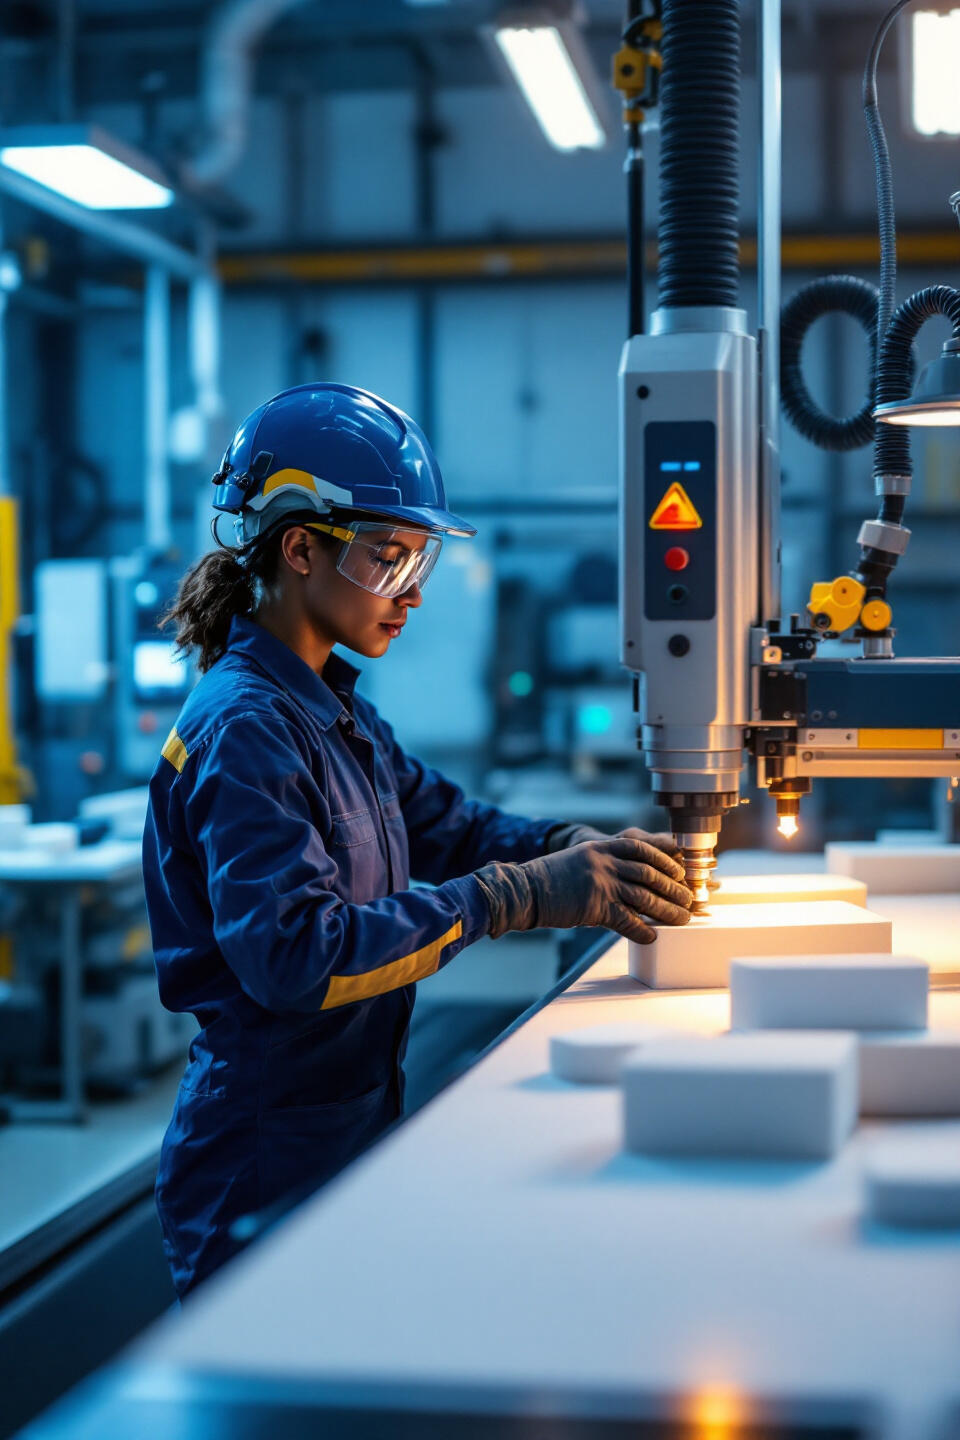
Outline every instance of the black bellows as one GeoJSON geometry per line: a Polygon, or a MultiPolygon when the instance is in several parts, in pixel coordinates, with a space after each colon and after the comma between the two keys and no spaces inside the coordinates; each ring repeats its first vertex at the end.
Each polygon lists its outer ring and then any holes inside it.
{"type": "Polygon", "coordinates": [[[665,307],[738,305],[740,46],[739,0],[663,0],[662,75],[660,98],[660,144],[659,301],[665,307]]]}

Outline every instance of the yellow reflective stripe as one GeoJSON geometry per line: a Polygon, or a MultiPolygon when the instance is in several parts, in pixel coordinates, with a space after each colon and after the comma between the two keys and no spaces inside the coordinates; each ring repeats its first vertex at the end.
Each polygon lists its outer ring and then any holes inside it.
{"type": "Polygon", "coordinates": [[[860,728],[858,739],[858,747],[864,749],[941,749],[944,745],[944,733],[942,729],[869,729],[860,728]]]}
{"type": "Polygon", "coordinates": [[[309,472],[293,468],[286,468],[278,471],[268,477],[263,486],[262,495],[266,496],[284,485],[292,485],[309,490],[315,493],[316,489],[314,478],[309,472]]]}
{"type": "Polygon", "coordinates": [[[331,977],[321,1009],[329,1009],[371,998],[420,980],[438,970],[440,954],[444,947],[462,936],[462,921],[457,921],[444,935],[411,954],[364,974],[331,977]]]}
{"type": "Polygon", "coordinates": [[[175,727],[170,731],[161,751],[162,757],[169,761],[178,772],[182,772],[189,754],[175,727]]]}
{"type": "Polygon", "coordinates": [[[334,536],[346,542],[352,542],[356,535],[356,531],[317,522],[307,522],[305,528],[324,532],[334,536]]]}

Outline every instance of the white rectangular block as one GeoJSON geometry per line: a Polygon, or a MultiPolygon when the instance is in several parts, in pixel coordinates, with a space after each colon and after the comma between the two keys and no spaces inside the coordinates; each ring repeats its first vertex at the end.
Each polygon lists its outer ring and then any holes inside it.
{"type": "Polygon", "coordinates": [[[730,969],[731,1027],[737,1030],[845,1029],[843,1030],[920,1030],[927,1025],[929,966],[923,960],[883,954],[759,956],[733,959],[730,969]]]}
{"type": "Polygon", "coordinates": [[[860,1106],[862,1114],[880,1116],[960,1116],[960,1032],[925,1030],[918,1031],[863,1034],[859,1044],[860,1106]]]}
{"type": "Polygon", "coordinates": [[[946,1228],[960,1227],[960,1146],[955,1139],[905,1137],[901,1140],[878,1143],[867,1157],[864,1174],[866,1211],[869,1218],[878,1223],[900,1226],[946,1228]]]}
{"type": "Polygon", "coordinates": [[[889,954],[892,947],[892,922],[848,902],[814,901],[793,903],[723,906],[708,916],[696,917],[684,926],[656,926],[657,939],[644,947],[631,942],[628,948],[629,975],[654,988],[722,988],[728,984],[730,961],[734,958],[769,954],[791,955],[864,953],[889,954]]]}
{"type": "Polygon", "coordinates": [[[719,905],[754,903],[783,903],[793,901],[843,901],[863,907],[867,905],[867,887],[863,882],[846,876],[823,873],[801,874],[775,874],[718,876],[722,884],[719,890],[711,893],[710,903],[711,909],[719,905]]]}
{"type": "Polygon", "coordinates": [[[856,1039],[851,1034],[795,1032],[788,1035],[752,1034],[655,1042],[629,1056],[622,1069],[626,1149],[639,1153],[817,1159],[834,1155],[854,1128],[858,1104],[856,1039]]]}
{"type": "Polygon", "coordinates": [[[550,1068],[555,1077],[577,1084],[615,1084],[619,1082],[623,1066],[628,1057],[642,1046],[685,1033],[637,1021],[624,1021],[594,1025],[552,1036],[550,1040],[550,1068]]]}
{"type": "Polygon", "coordinates": [[[852,877],[863,881],[872,894],[922,894],[955,892],[960,889],[960,845],[929,845],[917,844],[897,845],[843,842],[828,844],[825,848],[827,868],[831,874],[852,877]]]}

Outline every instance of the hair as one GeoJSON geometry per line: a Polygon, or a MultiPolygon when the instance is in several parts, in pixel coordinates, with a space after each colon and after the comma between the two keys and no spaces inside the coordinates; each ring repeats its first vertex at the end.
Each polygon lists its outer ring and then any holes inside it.
{"type": "MultiPolygon", "coordinates": [[[[218,548],[204,555],[182,577],[174,601],[159,621],[161,628],[176,625],[175,639],[178,650],[184,654],[195,653],[197,666],[201,673],[207,672],[226,652],[231,622],[234,616],[252,615],[260,603],[265,589],[274,583],[277,577],[283,536],[292,525],[287,523],[272,533],[259,545],[242,553],[230,548],[218,548]]],[[[321,544],[329,538],[321,533],[315,537],[321,544]]]]}

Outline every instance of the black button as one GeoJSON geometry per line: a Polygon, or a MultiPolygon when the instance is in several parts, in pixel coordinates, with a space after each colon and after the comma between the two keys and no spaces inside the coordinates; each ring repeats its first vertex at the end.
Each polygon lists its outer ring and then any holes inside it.
{"type": "Polygon", "coordinates": [[[667,592],[667,596],[672,604],[680,605],[686,601],[689,594],[687,586],[680,584],[670,586],[667,592]]]}
{"type": "Polygon", "coordinates": [[[676,634],[671,636],[668,642],[668,649],[671,654],[676,657],[683,657],[689,652],[691,643],[688,637],[682,634],[676,634]]]}

